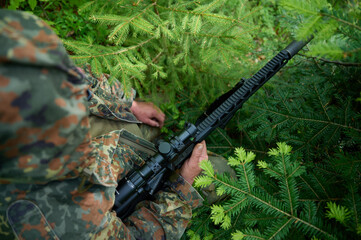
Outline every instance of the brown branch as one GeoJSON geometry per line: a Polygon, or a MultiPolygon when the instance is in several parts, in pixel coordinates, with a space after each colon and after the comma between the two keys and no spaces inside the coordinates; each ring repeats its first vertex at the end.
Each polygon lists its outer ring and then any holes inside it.
{"type": "Polygon", "coordinates": [[[320,60],[327,63],[331,63],[344,66],[361,66],[361,63],[344,62],[338,61],[332,61],[324,58],[320,58],[309,56],[302,54],[298,53],[298,55],[303,56],[307,58],[311,58],[313,59],[320,60]]]}

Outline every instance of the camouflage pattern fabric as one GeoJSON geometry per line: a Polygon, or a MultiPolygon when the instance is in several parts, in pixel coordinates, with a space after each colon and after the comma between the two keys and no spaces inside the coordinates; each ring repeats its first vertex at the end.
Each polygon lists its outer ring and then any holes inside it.
{"type": "Polygon", "coordinates": [[[86,77],[85,78],[88,82],[92,94],[90,100],[89,108],[91,113],[96,116],[112,120],[121,121],[132,123],[142,123],[137,120],[135,116],[131,113],[130,108],[135,97],[136,92],[133,88],[130,96],[127,96],[122,89],[115,86],[113,86],[117,88],[117,95],[112,94],[110,86],[108,82],[109,75],[105,74],[98,75],[92,72],[90,65],[85,65],[83,68],[86,77]]]}
{"type": "MultiPolygon", "coordinates": [[[[89,111],[87,100],[87,86],[85,76],[74,67],[59,39],[43,21],[27,13],[0,9],[0,147],[0,239],[95,239],[179,239],[191,217],[192,209],[200,205],[202,200],[198,193],[181,177],[175,173],[168,184],[168,188],[158,194],[154,202],[145,201],[138,205],[136,211],[122,222],[111,210],[114,200],[114,192],[118,182],[136,165],[144,163],[143,158],[131,147],[120,140],[122,130],[117,130],[92,138],[89,133],[89,111]]],[[[121,116],[125,105],[117,98],[107,98],[101,90],[97,98],[104,108],[100,107],[99,115],[111,118],[121,116]]],[[[90,87],[100,84],[95,82],[90,87]]],[[[94,95],[99,92],[93,90],[94,95]]]]}

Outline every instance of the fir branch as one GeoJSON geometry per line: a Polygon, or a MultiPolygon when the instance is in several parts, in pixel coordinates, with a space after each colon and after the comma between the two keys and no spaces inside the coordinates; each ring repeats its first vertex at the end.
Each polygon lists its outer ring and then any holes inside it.
{"type": "Polygon", "coordinates": [[[263,200],[260,198],[252,194],[235,187],[224,182],[218,179],[217,176],[214,176],[213,179],[218,182],[226,186],[242,193],[256,200],[265,205],[290,218],[291,219],[295,220],[295,222],[300,222],[308,226],[308,227],[312,228],[325,235],[330,237],[334,237],[332,235],[324,231],[316,226],[290,214],[286,212],[281,209],[274,206],[268,202],[263,200]]]}
{"type": "Polygon", "coordinates": [[[351,192],[350,190],[352,197],[351,201],[352,200],[353,209],[353,213],[355,217],[355,219],[356,229],[357,229],[359,225],[358,218],[358,212],[357,210],[355,198],[353,185],[351,183],[351,192]]]}
{"type": "Polygon", "coordinates": [[[276,235],[286,227],[290,222],[294,220],[294,219],[291,218],[281,226],[278,230],[279,231],[277,231],[269,238],[267,239],[269,240],[273,239],[276,235]]]}
{"type": "Polygon", "coordinates": [[[323,185],[324,184],[321,184],[316,175],[312,173],[312,174],[314,178],[322,189],[327,197],[327,198],[331,198],[330,197],[327,192],[323,185]]]}
{"type": "Polygon", "coordinates": [[[311,56],[306,55],[301,53],[298,53],[298,55],[308,58],[314,59],[315,60],[319,60],[324,62],[329,63],[340,65],[348,67],[351,66],[349,67],[361,66],[361,63],[348,62],[334,61],[324,58],[317,57],[311,56]]]}
{"type": "Polygon", "coordinates": [[[272,113],[276,115],[282,116],[288,118],[296,120],[307,121],[311,122],[322,123],[327,125],[331,125],[338,126],[342,128],[353,130],[359,132],[361,132],[361,129],[356,128],[354,127],[341,124],[333,122],[321,120],[308,118],[295,117],[295,116],[285,114],[268,109],[258,106],[249,103],[249,105],[255,108],[263,111],[272,113]]]}
{"type": "MultiPolygon", "coordinates": [[[[254,31],[259,29],[259,27],[255,27],[245,31],[244,31],[240,33],[235,36],[229,35],[222,35],[222,33],[218,34],[219,35],[209,34],[196,33],[184,32],[184,34],[194,35],[192,36],[201,37],[213,38],[222,39],[230,39],[240,41],[240,42],[249,45],[247,46],[251,46],[247,43],[243,42],[242,41],[240,37],[243,34],[250,33],[254,32],[254,31]]],[[[233,25],[232,27],[234,27],[233,25]]]]}
{"type": "Polygon", "coordinates": [[[155,38],[154,36],[134,46],[129,47],[113,52],[106,53],[102,54],[93,55],[83,56],[71,56],[72,59],[76,59],[93,58],[102,57],[112,55],[117,55],[133,50],[143,46],[144,45],[148,43],[155,38]]]}
{"type": "Polygon", "coordinates": [[[287,9],[289,9],[296,12],[301,13],[305,13],[303,14],[314,16],[312,15],[317,15],[318,12],[313,9],[311,11],[310,6],[312,4],[303,4],[305,3],[301,1],[299,2],[297,1],[298,4],[295,4],[295,1],[282,0],[281,3],[281,5],[287,9]]]}
{"type": "Polygon", "coordinates": [[[341,198],[328,198],[326,199],[299,199],[299,201],[305,202],[312,201],[317,202],[321,202],[336,201],[340,201],[343,199],[341,198]]]}
{"type": "Polygon", "coordinates": [[[330,103],[328,103],[324,105],[322,102],[321,97],[315,84],[313,84],[315,92],[316,92],[317,97],[320,102],[320,104],[324,112],[327,117],[327,118],[330,122],[331,120],[328,114],[327,115],[327,111],[325,107],[325,106],[329,104],[330,103]]]}
{"type": "Polygon", "coordinates": [[[317,199],[321,199],[320,198],[316,192],[308,182],[301,176],[299,176],[302,180],[309,188],[314,194],[317,198],[317,199]]]}
{"type": "Polygon", "coordinates": [[[209,10],[210,9],[220,1],[218,0],[217,0],[213,2],[206,7],[202,12],[203,13],[209,10]]]}
{"type": "Polygon", "coordinates": [[[287,178],[289,178],[295,174],[302,166],[300,164],[298,167],[294,169],[294,171],[290,174],[289,175],[287,178]]]}
{"type": "Polygon", "coordinates": [[[331,143],[329,142],[332,141],[333,137],[337,134],[335,133],[338,133],[340,127],[338,125],[337,129],[336,127],[334,131],[328,140],[327,143],[327,144],[331,143]]]}
{"type": "Polygon", "coordinates": [[[277,172],[277,171],[274,170],[268,167],[267,167],[263,169],[268,169],[266,170],[270,171],[274,173],[280,177],[282,176],[282,174],[277,172]]]}
{"type": "Polygon", "coordinates": [[[254,9],[240,19],[241,20],[242,20],[248,17],[261,9],[262,8],[252,8],[254,9]]]}
{"type": "Polygon", "coordinates": [[[171,11],[183,13],[193,15],[198,15],[206,17],[210,17],[219,19],[224,20],[230,21],[233,22],[231,23],[236,22],[240,24],[246,24],[246,23],[240,20],[223,16],[218,15],[214,14],[204,13],[199,13],[192,11],[188,11],[174,8],[170,8],[159,5],[156,5],[160,8],[171,11]]]}
{"type": "Polygon", "coordinates": [[[109,39],[113,39],[117,33],[119,31],[123,28],[122,27],[128,24],[145,13],[148,9],[156,4],[157,3],[153,3],[149,5],[145,8],[141,12],[130,19],[122,24],[118,29],[118,31],[114,31],[111,35],[108,36],[109,39]]]}
{"type": "Polygon", "coordinates": [[[255,239],[266,240],[266,239],[255,235],[243,234],[244,237],[250,237],[255,239]]]}
{"type": "Polygon", "coordinates": [[[227,210],[223,212],[227,213],[230,212],[236,207],[242,203],[246,200],[248,199],[246,197],[244,198],[240,201],[239,201],[234,205],[230,208],[227,210]]]}
{"type": "MultiPolygon", "coordinates": [[[[81,47],[81,46],[85,46],[84,45],[88,47],[89,48],[93,47],[93,45],[91,44],[80,42],[82,43],[76,42],[65,40],[63,40],[63,43],[69,48],[73,50],[77,51],[81,53],[89,53],[89,50],[81,47]]],[[[71,57],[73,57],[72,55],[71,57]]]]}
{"type": "Polygon", "coordinates": [[[350,26],[357,29],[361,31],[361,27],[358,26],[354,24],[340,18],[336,17],[336,16],[325,13],[320,13],[321,16],[324,16],[329,17],[336,20],[337,21],[350,26]]]}
{"type": "Polygon", "coordinates": [[[292,217],[294,215],[293,204],[293,200],[291,196],[291,192],[288,180],[286,165],[285,159],[285,155],[283,154],[281,154],[282,164],[284,172],[283,173],[286,186],[287,190],[288,197],[290,208],[291,213],[292,217]]]}

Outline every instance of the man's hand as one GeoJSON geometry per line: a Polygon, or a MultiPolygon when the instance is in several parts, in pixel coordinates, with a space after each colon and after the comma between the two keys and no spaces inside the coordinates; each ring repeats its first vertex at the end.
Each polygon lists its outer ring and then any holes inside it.
{"type": "MultiPolygon", "coordinates": [[[[141,102],[133,101],[132,105],[130,109],[131,111],[138,120],[150,126],[162,128],[164,124],[165,118],[165,114],[156,106],[153,103],[149,102],[141,102]]],[[[118,82],[114,82],[111,88],[112,93],[116,95],[117,95],[120,88],[120,86],[118,82]]]]}
{"type": "Polygon", "coordinates": [[[165,120],[165,114],[156,106],[153,103],[149,102],[141,102],[133,101],[133,103],[130,109],[131,111],[135,116],[138,120],[150,126],[162,128],[165,120]]]}
{"type": "Polygon", "coordinates": [[[193,150],[191,157],[187,160],[184,163],[180,170],[180,174],[185,180],[191,184],[193,184],[194,180],[195,177],[199,175],[202,170],[199,166],[199,163],[203,160],[209,159],[208,158],[205,140],[204,142],[203,140],[202,142],[196,145],[193,150]]]}

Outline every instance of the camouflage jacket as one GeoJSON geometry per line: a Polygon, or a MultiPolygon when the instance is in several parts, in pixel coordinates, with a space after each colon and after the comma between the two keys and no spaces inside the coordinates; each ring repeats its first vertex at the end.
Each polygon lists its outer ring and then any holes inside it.
{"type": "Polygon", "coordinates": [[[178,175],[173,175],[166,189],[158,193],[154,202],[146,201],[138,204],[136,211],[122,222],[111,210],[114,200],[114,194],[117,184],[134,166],[143,162],[142,158],[130,147],[119,141],[120,129],[92,139],[89,132],[89,109],[93,113],[106,118],[136,121],[128,110],[131,102],[121,102],[119,97],[109,96],[106,82],[95,78],[89,79],[93,96],[88,105],[87,98],[87,85],[84,77],[71,62],[60,40],[43,21],[27,13],[0,9],[0,160],[0,239],[14,239],[14,235],[21,239],[179,239],[191,217],[192,208],[201,204],[201,199],[196,191],[178,175]]]}

